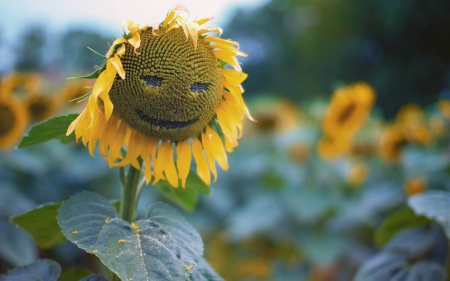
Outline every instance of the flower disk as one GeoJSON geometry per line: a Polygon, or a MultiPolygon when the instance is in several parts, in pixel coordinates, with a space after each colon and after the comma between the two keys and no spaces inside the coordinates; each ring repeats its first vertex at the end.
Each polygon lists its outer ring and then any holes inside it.
{"type": "Polygon", "coordinates": [[[222,96],[221,70],[211,49],[199,38],[196,50],[191,40],[187,39],[182,29],[176,29],[166,33],[166,29],[160,29],[154,36],[151,30],[141,31],[141,42],[138,56],[130,44],[126,43],[126,52],[121,58],[122,64],[126,74],[126,80],[116,76],[109,94],[114,107],[114,112],[132,128],[148,136],[166,140],[183,140],[198,135],[213,118],[222,96]]]}

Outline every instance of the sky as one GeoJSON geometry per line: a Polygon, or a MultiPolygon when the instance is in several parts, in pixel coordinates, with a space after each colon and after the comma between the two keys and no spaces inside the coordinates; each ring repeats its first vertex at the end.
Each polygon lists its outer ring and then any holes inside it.
{"type": "Polygon", "coordinates": [[[214,16],[213,25],[224,25],[236,7],[254,8],[268,1],[266,0],[143,0],[78,0],[74,1],[62,0],[15,0],[13,1],[0,1],[0,9],[2,15],[0,22],[2,37],[8,40],[30,24],[43,23],[52,31],[64,30],[69,27],[92,27],[99,30],[115,30],[119,29],[124,20],[130,19],[143,25],[161,21],[169,9],[178,3],[184,5],[190,12],[189,19],[193,19],[214,16]]]}
{"type": "Polygon", "coordinates": [[[188,20],[213,16],[214,18],[208,26],[223,26],[229,20],[236,8],[252,9],[262,5],[269,0],[78,0],[74,1],[62,0],[14,0],[12,1],[0,1],[0,9],[2,17],[0,17],[0,72],[8,72],[13,66],[13,62],[9,52],[14,49],[15,41],[18,35],[29,26],[35,24],[43,25],[47,30],[49,34],[61,34],[64,30],[77,28],[90,29],[112,36],[119,34],[123,22],[128,19],[138,22],[143,26],[147,24],[151,25],[155,22],[161,22],[170,8],[177,4],[182,4],[190,11],[188,20]]]}

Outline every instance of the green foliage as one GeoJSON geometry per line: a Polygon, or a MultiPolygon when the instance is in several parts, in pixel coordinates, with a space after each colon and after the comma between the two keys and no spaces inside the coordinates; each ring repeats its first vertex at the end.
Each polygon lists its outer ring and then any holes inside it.
{"type": "Polygon", "coordinates": [[[95,274],[91,275],[90,275],[80,280],[81,281],[109,281],[103,277],[99,275],[93,275],[95,274]]]}
{"type": "Polygon", "coordinates": [[[189,281],[224,281],[215,271],[208,263],[205,259],[201,258],[198,263],[196,267],[192,269],[192,273],[189,278],[189,281]]]}
{"type": "Polygon", "coordinates": [[[417,216],[410,208],[405,208],[398,210],[388,216],[383,222],[376,232],[374,239],[377,246],[381,247],[386,244],[389,240],[401,231],[408,228],[412,228],[427,225],[430,223],[430,220],[425,217],[421,216],[417,216]]]}
{"type": "Polygon", "coordinates": [[[423,280],[444,281],[446,277],[445,269],[437,263],[429,261],[420,261],[412,265],[409,263],[406,255],[401,253],[383,252],[375,258],[364,264],[355,277],[353,281],[368,281],[391,280],[423,280]]]}
{"type": "Polygon", "coordinates": [[[450,238],[450,192],[446,191],[436,190],[429,190],[414,196],[410,197],[408,201],[409,206],[414,210],[417,215],[422,215],[430,219],[437,221],[443,228],[448,238],[450,238]]]}
{"type": "Polygon", "coordinates": [[[59,139],[64,143],[68,143],[76,139],[73,133],[72,135],[66,136],[67,129],[72,122],[77,118],[78,114],[68,114],[70,115],[55,117],[47,120],[36,124],[31,127],[28,132],[21,141],[18,146],[19,148],[23,148],[43,143],[53,139],[59,139]]]}
{"type": "MultiPolygon", "coordinates": [[[[0,258],[7,263],[14,266],[22,266],[29,263],[33,262],[37,257],[37,253],[36,249],[32,240],[26,232],[18,228],[12,224],[7,221],[0,218],[0,258]]],[[[2,264],[0,262],[0,267],[2,264]]]]}
{"type": "Polygon", "coordinates": [[[137,221],[132,225],[120,218],[113,205],[103,197],[95,193],[85,191],[73,196],[62,204],[57,217],[58,221],[65,236],[79,247],[95,255],[123,280],[181,280],[188,279],[190,274],[188,268],[193,265],[195,267],[203,252],[203,244],[200,237],[193,227],[174,209],[163,203],[155,203],[149,209],[145,218],[137,221]]]}
{"type": "Polygon", "coordinates": [[[62,203],[50,203],[41,205],[23,214],[13,217],[11,221],[28,231],[32,236],[37,245],[42,248],[45,249],[51,248],[64,243],[66,240],[64,236],[61,232],[61,230],[57,223],[56,217],[61,204],[62,203]]]}
{"type": "Polygon", "coordinates": [[[196,173],[191,171],[188,176],[186,182],[186,187],[182,188],[180,183],[180,187],[174,188],[166,181],[160,181],[155,185],[158,190],[168,199],[173,202],[177,204],[188,211],[193,211],[198,201],[198,193],[209,194],[210,192],[210,187],[203,182],[196,173]]]}
{"type": "Polygon", "coordinates": [[[56,262],[52,260],[46,259],[36,260],[34,263],[28,265],[15,268],[9,271],[4,275],[0,275],[0,281],[21,281],[25,280],[36,281],[42,280],[49,281],[57,281],[61,273],[61,269],[60,265],[56,262]]]}
{"type": "Polygon", "coordinates": [[[64,271],[58,281],[77,281],[85,277],[89,276],[92,272],[89,270],[81,268],[71,268],[69,269],[64,271]]]}

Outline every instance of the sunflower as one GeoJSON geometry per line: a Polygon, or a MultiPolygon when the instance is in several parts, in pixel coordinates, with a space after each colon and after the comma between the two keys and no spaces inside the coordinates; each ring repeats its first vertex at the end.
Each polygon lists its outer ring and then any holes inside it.
{"type": "Polygon", "coordinates": [[[341,87],[333,93],[330,104],[327,109],[322,123],[323,137],[319,140],[318,147],[318,152],[320,156],[326,160],[331,160],[344,154],[351,150],[353,138],[356,133],[363,124],[369,113],[375,101],[375,93],[372,87],[366,83],[361,82],[345,87],[341,87]]]}
{"type": "Polygon", "coordinates": [[[36,73],[31,73],[11,72],[2,79],[2,91],[6,93],[13,93],[17,96],[25,96],[31,93],[33,94],[37,92],[40,87],[41,83],[41,76],[36,73]]]}
{"type": "Polygon", "coordinates": [[[393,162],[397,162],[398,161],[405,146],[410,143],[401,126],[394,124],[387,127],[382,133],[380,137],[379,144],[379,152],[380,156],[386,160],[393,162]]]}
{"type": "Polygon", "coordinates": [[[236,56],[247,56],[238,49],[238,43],[220,38],[222,32],[221,28],[200,28],[211,18],[205,18],[189,23],[177,12],[188,12],[183,6],[174,6],[161,23],[140,28],[138,24],[127,19],[121,29],[128,28],[123,37],[114,41],[105,57],[106,61],[104,66],[96,72],[97,79],[88,100],[86,108],[68,128],[67,135],[75,131],[76,139],[81,139],[92,155],[98,141],[101,154],[110,166],[122,166],[130,164],[140,170],[139,158],[143,161],[145,178],[148,184],[153,178],[155,183],[164,178],[173,186],[178,188],[180,181],[183,188],[191,166],[192,156],[196,164],[196,172],[205,183],[211,184],[211,172],[217,180],[216,161],[223,170],[228,170],[226,151],[231,152],[238,144],[237,140],[241,136],[244,115],[251,119],[242,97],[243,91],[241,84],[248,75],[243,73],[236,56]],[[126,148],[126,155],[121,155],[122,147],[126,148]]]}
{"type": "Polygon", "coordinates": [[[32,94],[25,97],[24,103],[28,112],[29,117],[33,122],[37,122],[42,121],[48,118],[53,116],[57,110],[56,100],[52,97],[48,95],[36,94],[32,94]]]}
{"type": "Polygon", "coordinates": [[[351,140],[349,135],[341,135],[335,138],[327,135],[324,135],[319,141],[317,145],[317,151],[320,157],[325,160],[329,161],[341,156],[346,153],[350,151],[352,147],[351,140]]]}
{"type": "Polygon", "coordinates": [[[59,99],[61,102],[61,106],[74,106],[78,104],[77,101],[82,100],[83,96],[85,96],[92,89],[93,85],[90,80],[72,80],[64,86],[63,90],[61,92],[61,98],[59,99]]]}
{"type": "Polygon", "coordinates": [[[0,97],[0,150],[6,149],[10,147],[14,144],[21,138],[23,134],[28,120],[27,113],[26,109],[23,104],[19,101],[13,96],[8,94],[1,94],[0,97]]]}
{"type": "Polygon", "coordinates": [[[346,87],[342,87],[338,89],[333,93],[330,104],[326,111],[323,121],[322,127],[325,135],[336,137],[341,134],[353,134],[361,127],[369,113],[375,101],[375,93],[372,87],[366,83],[361,82],[346,87]]]}

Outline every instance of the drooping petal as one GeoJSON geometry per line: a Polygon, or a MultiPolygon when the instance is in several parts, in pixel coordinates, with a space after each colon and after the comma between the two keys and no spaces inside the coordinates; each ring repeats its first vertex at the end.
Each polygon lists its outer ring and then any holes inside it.
{"type": "Polygon", "coordinates": [[[191,147],[187,139],[183,141],[179,141],[176,147],[177,151],[177,165],[179,178],[182,182],[182,187],[185,188],[186,179],[188,175],[190,170],[191,160],[192,156],[191,147]]]}
{"type": "Polygon", "coordinates": [[[202,145],[200,141],[196,138],[193,139],[192,148],[193,155],[197,166],[197,173],[202,180],[209,186],[211,182],[210,177],[210,171],[208,163],[203,151],[202,145]]]}

